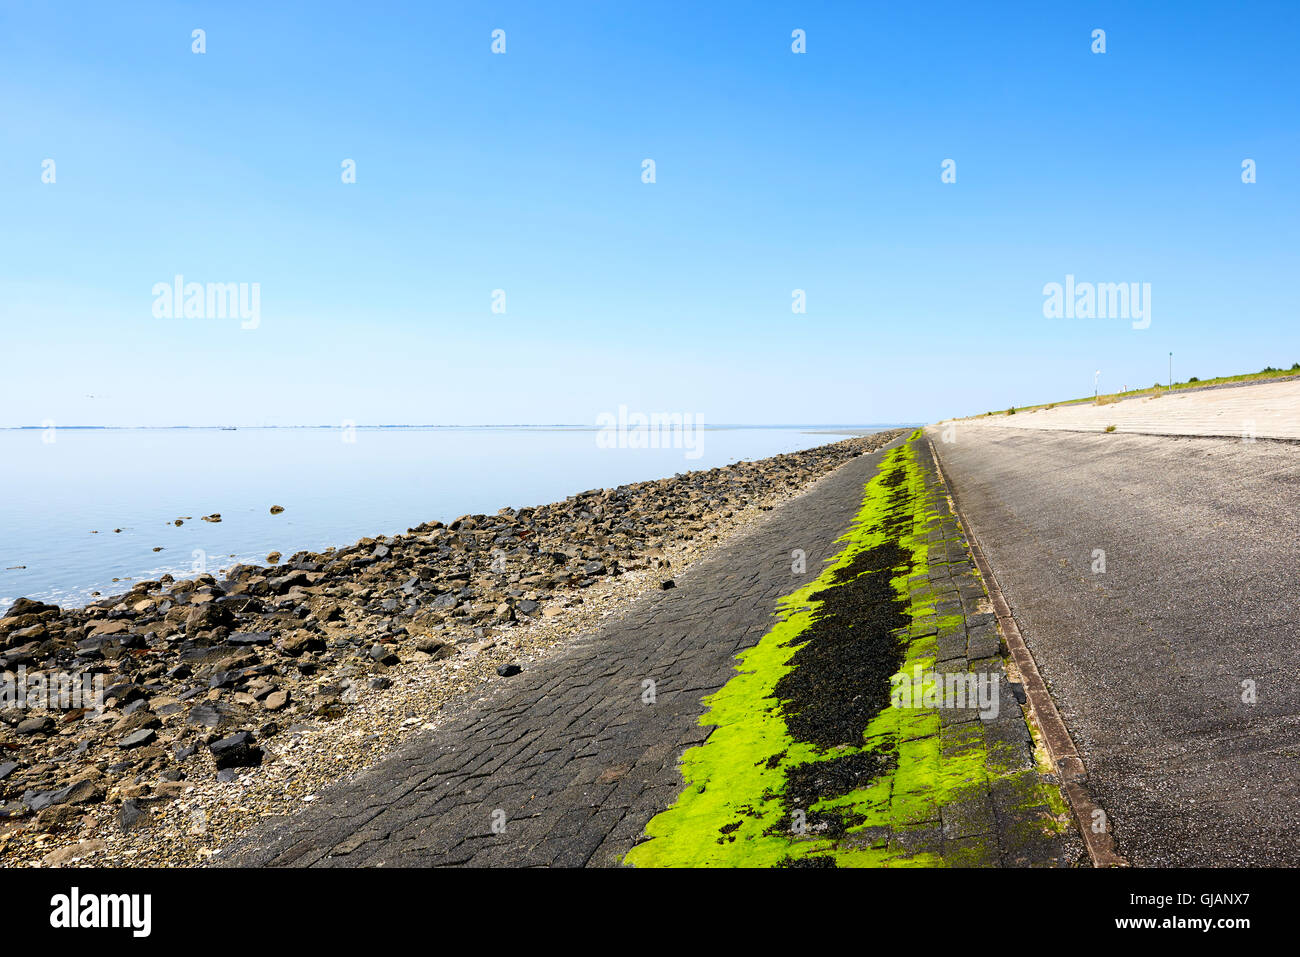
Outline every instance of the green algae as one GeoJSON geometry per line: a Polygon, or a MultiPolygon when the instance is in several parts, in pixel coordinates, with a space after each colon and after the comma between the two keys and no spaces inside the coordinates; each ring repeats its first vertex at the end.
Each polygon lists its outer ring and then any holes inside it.
{"type": "MultiPolygon", "coordinates": [[[[989,851],[977,841],[963,842],[947,860],[940,854],[939,811],[968,794],[986,794],[990,776],[1004,776],[1000,760],[977,728],[942,727],[939,713],[933,709],[883,707],[867,724],[861,740],[830,746],[797,739],[790,727],[789,701],[776,694],[824,608],[830,589],[845,586],[844,573],[865,551],[887,545],[898,549],[902,559],[892,570],[891,586],[909,624],[896,632],[901,661],[899,675],[911,675],[917,666],[929,674],[935,663],[938,631],[960,626],[962,615],[936,615],[936,599],[927,576],[932,532],[939,517],[928,504],[932,477],[917,457],[918,432],[904,445],[886,453],[876,473],[865,486],[862,505],[848,531],[837,541],[844,546],[813,581],[778,601],[778,621],[756,645],[737,656],[737,673],[721,690],[705,699],[707,710],[699,723],[716,726],[706,741],[683,754],[680,766],[686,785],[675,804],[648,822],[645,841],[630,850],[625,862],[637,866],[935,866],[972,864],[987,860],[989,851]],[[805,786],[821,772],[838,780],[861,780],[862,785],[799,805],[805,786]]],[[[1017,777],[1017,803],[1029,807],[1049,802],[1035,774],[1031,783],[1017,777]]]]}

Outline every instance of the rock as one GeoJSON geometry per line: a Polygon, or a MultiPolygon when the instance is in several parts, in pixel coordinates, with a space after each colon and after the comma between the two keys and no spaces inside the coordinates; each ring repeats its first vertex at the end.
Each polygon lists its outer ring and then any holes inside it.
{"type": "Polygon", "coordinates": [[[0,762],[0,781],[3,781],[19,768],[19,765],[15,762],[9,761],[11,762],[0,762]]]}
{"type": "Polygon", "coordinates": [[[28,791],[23,794],[23,802],[34,812],[42,812],[49,808],[69,804],[75,805],[101,802],[104,797],[104,790],[89,777],[85,777],[61,789],[40,792],[28,791]]]}
{"type": "Polygon", "coordinates": [[[373,660],[384,665],[388,666],[397,665],[400,661],[399,656],[392,652],[392,650],[383,644],[377,643],[367,651],[368,656],[373,660]]]}
{"type": "Polygon", "coordinates": [[[290,698],[290,692],[286,690],[277,690],[267,695],[262,701],[262,706],[265,710],[273,712],[281,710],[288,705],[290,698]]]}
{"type": "Polygon", "coordinates": [[[139,805],[136,799],[129,798],[123,801],[117,815],[117,822],[123,833],[128,833],[138,826],[147,825],[149,816],[147,811],[139,805]]]}
{"type": "Polygon", "coordinates": [[[194,706],[189,712],[186,719],[187,723],[194,724],[210,728],[217,728],[221,723],[224,716],[215,704],[203,703],[194,706]]]}
{"type": "Polygon", "coordinates": [[[521,673],[522,669],[518,664],[511,663],[501,665],[497,669],[497,674],[502,677],[510,677],[521,673]]]}
{"type": "Polygon", "coordinates": [[[299,633],[282,639],[278,644],[279,649],[286,655],[293,657],[297,657],[309,651],[322,651],[325,647],[325,641],[318,636],[307,633],[299,633]]]}
{"type": "Polygon", "coordinates": [[[53,718],[46,716],[29,718],[20,722],[15,729],[16,733],[24,736],[48,733],[54,729],[55,725],[53,718]]]}
{"type": "Polygon", "coordinates": [[[189,611],[185,618],[185,631],[187,635],[192,635],[218,627],[232,625],[234,618],[230,610],[220,603],[209,602],[198,606],[189,611]]]}
{"type": "Polygon", "coordinates": [[[296,586],[304,586],[309,584],[308,573],[300,570],[296,570],[275,578],[269,579],[266,584],[277,594],[285,594],[292,588],[296,586]]]}
{"type": "Polygon", "coordinates": [[[152,743],[156,739],[157,735],[156,731],[151,728],[142,728],[133,732],[118,742],[119,749],[128,750],[152,743]]]}
{"type": "Polygon", "coordinates": [[[229,644],[241,646],[262,645],[268,645],[272,642],[274,635],[268,631],[259,632],[239,632],[229,635],[226,640],[229,644]]]}
{"type": "Polygon", "coordinates": [[[30,614],[41,614],[45,612],[59,612],[59,606],[28,599],[20,596],[10,607],[3,617],[12,618],[30,614]]]}
{"type": "Polygon", "coordinates": [[[114,723],[110,729],[110,733],[114,735],[126,735],[142,729],[157,729],[161,727],[160,719],[147,710],[137,710],[129,715],[125,714],[114,723]]]}
{"type": "Polygon", "coordinates": [[[524,615],[531,617],[535,616],[540,612],[541,608],[540,604],[536,601],[531,599],[525,599],[518,602],[515,606],[516,611],[524,615]]]}
{"type": "Polygon", "coordinates": [[[281,553],[277,551],[272,551],[266,557],[267,564],[273,565],[278,564],[282,557],[281,553]]]}
{"type": "Polygon", "coordinates": [[[63,847],[50,852],[41,859],[44,866],[57,867],[80,860],[95,853],[105,850],[106,846],[102,840],[96,839],[83,840],[77,844],[63,847]]]}
{"type": "Polygon", "coordinates": [[[270,507],[270,514],[274,515],[279,514],[285,511],[284,506],[274,505],[270,507]]]}
{"type": "Polygon", "coordinates": [[[415,651],[431,656],[436,660],[444,659],[454,654],[454,647],[444,640],[432,637],[425,637],[418,640],[415,645],[415,651]]]}
{"type": "Polygon", "coordinates": [[[667,579],[661,582],[660,587],[663,590],[667,590],[672,589],[676,587],[674,579],[667,579]]]}
{"type": "Polygon", "coordinates": [[[246,731],[241,731],[208,745],[215,759],[218,770],[240,767],[254,767],[262,764],[263,754],[262,749],[255,744],[252,735],[246,731]]]}
{"type": "Polygon", "coordinates": [[[222,518],[220,513],[212,513],[211,515],[205,516],[201,516],[201,521],[212,523],[221,523],[222,518]]]}

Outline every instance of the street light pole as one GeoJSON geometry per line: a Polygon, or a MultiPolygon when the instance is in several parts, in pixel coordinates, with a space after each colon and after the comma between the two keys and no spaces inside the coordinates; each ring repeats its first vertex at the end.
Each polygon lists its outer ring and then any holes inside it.
{"type": "Polygon", "coordinates": [[[1098,383],[1098,379],[1102,371],[1097,370],[1094,375],[1094,399],[1097,399],[1099,396],[1098,383]]]}
{"type": "Polygon", "coordinates": [[[1172,360],[1173,354],[1171,350],[1169,353],[1169,391],[1172,391],[1172,360]]]}

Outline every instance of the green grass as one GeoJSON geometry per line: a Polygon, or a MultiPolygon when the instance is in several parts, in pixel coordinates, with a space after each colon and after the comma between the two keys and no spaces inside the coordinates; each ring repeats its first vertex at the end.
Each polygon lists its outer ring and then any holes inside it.
{"type": "MultiPolygon", "coordinates": [[[[1028,406],[1012,407],[1004,410],[990,411],[974,416],[978,418],[1000,415],[1009,415],[1042,409],[1050,409],[1059,405],[1085,404],[1090,403],[1107,404],[1124,399],[1165,394],[1171,390],[1169,386],[1157,383],[1152,387],[1065,400],[1028,406]]],[[[1300,374],[1300,363],[1295,363],[1288,369],[1280,369],[1269,366],[1259,372],[1210,378],[1203,380],[1194,376],[1185,381],[1172,383],[1172,391],[1223,384],[1264,380],[1300,374]]]]}

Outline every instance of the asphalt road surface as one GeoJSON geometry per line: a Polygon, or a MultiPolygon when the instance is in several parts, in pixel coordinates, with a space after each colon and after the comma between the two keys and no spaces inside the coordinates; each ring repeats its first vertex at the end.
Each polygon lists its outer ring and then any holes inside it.
{"type": "Polygon", "coordinates": [[[980,543],[1089,771],[1089,787],[1110,820],[1120,853],[1138,866],[1297,865],[1300,859],[1300,446],[1287,442],[1052,432],[983,427],[958,430],[954,442],[944,443],[940,428],[929,429],[953,493],[980,543]]]}

